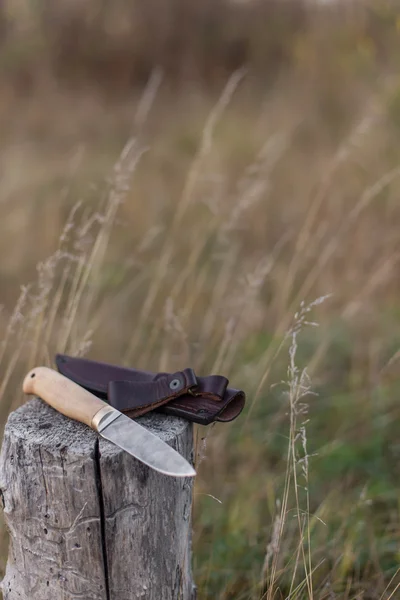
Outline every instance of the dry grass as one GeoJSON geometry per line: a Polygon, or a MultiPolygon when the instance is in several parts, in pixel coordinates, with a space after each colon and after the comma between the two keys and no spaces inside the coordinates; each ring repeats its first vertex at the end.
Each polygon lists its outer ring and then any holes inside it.
{"type": "MultiPolygon", "coordinates": [[[[196,429],[199,470],[194,506],[195,570],[200,599],[385,600],[397,597],[400,534],[397,407],[400,335],[400,222],[399,90],[394,65],[397,45],[396,10],[386,3],[361,13],[310,17],[284,21],[291,54],[266,89],[260,74],[266,63],[257,61],[257,35],[246,20],[246,39],[253,49],[247,69],[236,70],[217,53],[219,69],[212,82],[187,75],[189,67],[171,62],[181,72],[179,95],[168,63],[155,70],[141,68],[147,79],[145,90],[128,90],[124,74],[115,97],[88,86],[72,91],[61,86],[58,73],[38,56],[29,99],[20,94],[21,63],[13,70],[18,86],[8,80],[0,100],[0,121],[4,132],[0,162],[0,302],[0,402],[3,418],[22,401],[20,386],[23,374],[36,363],[52,364],[55,352],[69,352],[155,370],[172,370],[191,365],[198,373],[222,372],[248,393],[246,412],[234,424],[196,429]],[[332,293],[323,303],[311,303],[332,293]]],[[[89,55],[84,73],[97,73],[89,55]]],[[[7,42],[19,46],[17,29],[7,42]]],[[[134,67],[121,61],[119,75],[134,67]]],[[[161,43],[156,56],[167,54],[161,43]]],[[[143,62],[150,51],[142,46],[143,62]]],[[[107,73],[102,84],[109,90],[107,73]]]]}

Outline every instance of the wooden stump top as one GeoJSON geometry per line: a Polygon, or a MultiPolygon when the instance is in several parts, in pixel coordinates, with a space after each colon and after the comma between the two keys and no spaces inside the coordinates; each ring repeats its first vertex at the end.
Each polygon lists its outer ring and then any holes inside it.
{"type": "MultiPolygon", "coordinates": [[[[64,416],[50,407],[44,402],[39,399],[33,399],[11,413],[7,422],[5,433],[12,428],[14,435],[19,436],[27,442],[33,441],[35,445],[40,444],[41,447],[50,449],[67,447],[80,453],[82,449],[87,449],[99,438],[98,434],[85,425],[64,416]]],[[[184,433],[190,424],[185,420],[177,417],[173,417],[153,412],[134,420],[168,443],[184,433]]],[[[119,448],[107,440],[101,439],[103,452],[122,452],[119,448]]]]}

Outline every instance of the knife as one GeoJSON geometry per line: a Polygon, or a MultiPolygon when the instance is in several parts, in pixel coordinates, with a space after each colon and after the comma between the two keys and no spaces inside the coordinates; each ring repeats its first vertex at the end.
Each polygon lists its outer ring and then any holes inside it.
{"type": "Polygon", "coordinates": [[[196,472],[187,460],[165,442],[142,426],[56,371],[46,367],[37,367],[29,372],[24,379],[23,386],[24,393],[37,395],[58,411],[68,417],[81,422],[87,425],[99,433],[102,437],[116,445],[150,467],[163,474],[178,477],[195,477],[196,472]]]}

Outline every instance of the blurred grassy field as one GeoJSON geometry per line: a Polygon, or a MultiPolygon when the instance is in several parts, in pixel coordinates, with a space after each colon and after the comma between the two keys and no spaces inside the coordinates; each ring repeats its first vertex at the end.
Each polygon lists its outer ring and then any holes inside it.
{"type": "MultiPolygon", "coordinates": [[[[23,373],[38,363],[52,364],[55,352],[67,352],[153,370],[173,370],[191,365],[200,375],[219,371],[248,393],[246,410],[234,423],[196,429],[199,474],[194,501],[194,569],[200,600],[306,599],[383,600],[400,597],[399,413],[400,337],[400,77],[400,10],[393,1],[316,5],[299,2],[140,2],[34,3],[11,0],[0,5],[0,128],[0,393],[2,422],[23,399],[19,391],[23,373]]],[[[3,529],[2,561],[6,558],[6,536],[3,529]]]]}

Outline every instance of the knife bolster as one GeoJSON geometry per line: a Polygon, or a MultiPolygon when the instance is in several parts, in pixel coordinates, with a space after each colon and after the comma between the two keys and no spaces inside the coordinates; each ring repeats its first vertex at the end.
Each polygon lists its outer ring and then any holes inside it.
{"type": "Polygon", "coordinates": [[[120,416],[119,411],[107,405],[102,408],[93,416],[91,424],[92,429],[93,429],[99,433],[106,427],[116,419],[120,416]]]}

